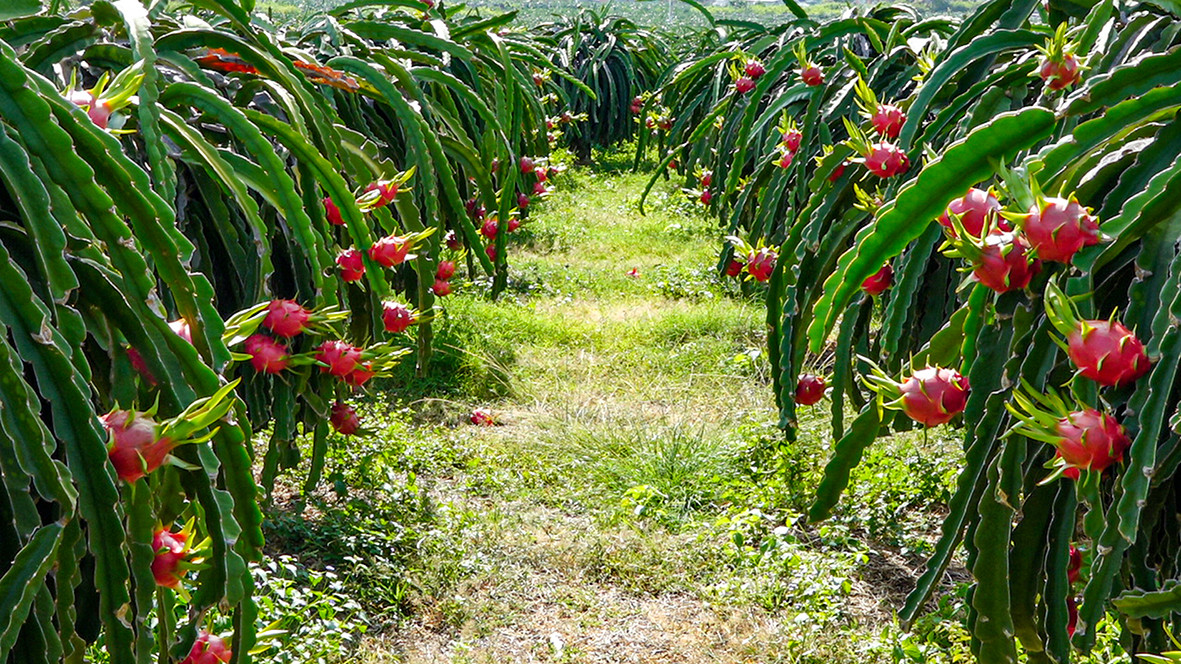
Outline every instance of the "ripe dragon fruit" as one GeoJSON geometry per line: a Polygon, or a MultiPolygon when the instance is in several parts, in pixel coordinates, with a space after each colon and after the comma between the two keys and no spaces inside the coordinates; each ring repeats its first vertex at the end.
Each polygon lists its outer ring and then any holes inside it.
{"type": "Polygon", "coordinates": [[[519,165],[521,174],[529,174],[535,172],[535,163],[530,157],[522,156],[519,165]]]}
{"type": "Polygon", "coordinates": [[[492,426],[495,424],[495,420],[490,411],[483,408],[477,408],[472,411],[469,419],[471,423],[480,426],[492,426]]]}
{"type": "Polygon", "coordinates": [[[1151,365],[1143,344],[1132,331],[1118,321],[1094,320],[1084,320],[1079,322],[1067,339],[1069,357],[1079,370],[1079,374],[1106,386],[1117,386],[1126,385],[1136,381],[1147,373],[1151,365]]]}
{"type": "Polygon", "coordinates": [[[338,340],[330,340],[322,342],[314,359],[324,365],[320,367],[321,372],[330,374],[336,377],[344,379],[356,369],[361,359],[361,350],[346,342],[338,340]]]}
{"type": "Polygon", "coordinates": [[[386,331],[393,333],[401,333],[407,330],[411,326],[417,323],[418,316],[416,312],[405,304],[397,302],[384,302],[383,307],[382,320],[386,331]]]}
{"type": "Polygon", "coordinates": [[[708,170],[702,172],[699,179],[699,186],[703,189],[707,189],[711,186],[712,182],[712,171],[708,170]]]}
{"type": "Polygon", "coordinates": [[[371,260],[387,268],[401,264],[407,260],[411,247],[411,243],[408,238],[391,235],[377,240],[369,249],[369,256],[371,260]]]}
{"type": "Polygon", "coordinates": [[[878,105],[876,110],[871,117],[871,123],[878,134],[889,139],[896,139],[899,135],[905,122],[906,117],[902,110],[895,105],[887,104],[878,105]]]}
{"type": "Polygon", "coordinates": [[[769,247],[763,247],[750,254],[747,258],[746,270],[756,281],[763,282],[767,281],[773,273],[778,256],[776,251],[769,247]]]}
{"type": "Polygon", "coordinates": [[[346,436],[354,435],[361,427],[361,423],[359,418],[354,409],[343,402],[337,401],[331,407],[329,422],[333,429],[339,433],[346,436]]]}
{"type": "Polygon", "coordinates": [[[191,650],[181,664],[226,664],[231,660],[232,654],[226,645],[223,639],[202,629],[191,650]]]}
{"type": "Polygon", "coordinates": [[[438,263],[435,277],[438,279],[447,280],[452,278],[456,272],[456,265],[454,261],[444,260],[438,263]]]}
{"type": "Polygon", "coordinates": [[[1041,269],[1040,261],[1032,257],[1030,247],[1023,237],[1012,232],[994,230],[984,239],[980,255],[974,260],[973,275],[976,280],[998,293],[1024,289],[1041,269]]]}
{"type": "Polygon", "coordinates": [[[967,378],[954,369],[929,367],[915,373],[900,384],[899,389],[901,393],[901,409],[910,418],[929,427],[945,423],[964,410],[970,389],[967,378]]]}
{"type": "Polygon", "coordinates": [[[251,356],[250,361],[255,371],[261,373],[278,374],[287,368],[290,360],[287,348],[271,338],[261,334],[255,334],[247,338],[244,343],[244,350],[251,356]]]}
{"type": "Polygon", "coordinates": [[[1099,223],[1075,198],[1066,199],[1054,197],[1039,201],[1028,214],[1017,217],[1017,221],[1039,259],[1046,261],[1070,263],[1075,253],[1084,247],[1098,244],[1100,240],[1099,223]]]}
{"type": "Polygon", "coordinates": [[[1073,584],[1079,581],[1082,564],[1082,552],[1072,543],[1069,547],[1069,561],[1067,569],[1068,581],[1073,584]]]}
{"type": "Polygon", "coordinates": [[[513,233],[517,231],[520,227],[522,223],[518,217],[510,217],[508,222],[507,229],[509,233],[513,233]]]}
{"type": "Polygon", "coordinates": [[[1039,76],[1046,83],[1046,87],[1053,91],[1061,90],[1077,82],[1081,77],[1080,67],[1076,55],[1069,53],[1065,53],[1056,58],[1047,56],[1042,58],[1039,70],[1039,76]]]}
{"type": "Polygon", "coordinates": [[[699,196],[699,200],[702,205],[708,206],[712,199],[712,193],[708,190],[703,190],[699,196]]]}
{"type": "Polygon", "coordinates": [[[1069,637],[1073,637],[1077,629],[1078,613],[1078,607],[1077,598],[1074,596],[1068,596],[1067,601],[1068,616],[1067,633],[1069,637]]]}
{"type": "MultiPolygon", "coordinates": [[[[530,202],[530,197],[523,192],[519,192],[517,196],[517,207],[521,210],[525,210],[529,206],[530,202]]],[[[544,191],[544,184],[542,187],[544,191]]]]}
{"type": "Polygon", "coordinates": [[[861,287],[863,291],[872,296],[878,296],[893,285],[894,272],[892,266],[887,263],[874,274],[863,281],[861,287]]]}
{"type": "Polygon", "coordinates": [[[1091,408],[1072,412],[1057,421],[1055,432],[1057,436],[1057,456],[1065,468],[1062,474],[1072,479],[1079,479],[1081,470],[1091,470],[1099,472],[1122,460],[1124,451],[1132,444],[1121,425],[1113,416],[1091,408]]]}
{"type": "Polygon", "coordinates": [[[383,207],[394,201],[399,191],[399,185],[395,182],[391,180],[383,180],[371,183],[366,188],[366,192],[376,191],[378,194],[374,207],[383,207]]]}
{"type": "Polygon", "coordinates": [[[999,214],[1003,206],[992,192],[971,187],[964,196],[951,202],[944,213],[938,219],[938,224],[949,230],[951,237],[957,237],[957,232],[951,215],[958,215],[960,224],[969,235],[980,237],[986,227],[996,228],[1005,231],[1012,230],[1011,225],[999,214]]]}
{"type": "Polygon", "coordinates": [[[826,381],[821,377],[811,374],[802,374],[798,381],[794,396],[795,403],[805,406],[813,405],[819,402],[824,396],[826,388],[826,381]]]}
{"type": "Polygon", "coordinates": [[[304,332],[313,313],[292,300],[275,300],[271,301],[267,308],[267,314],[261,323],[280,337],[292,338],[304,332]]]}
{"type": "Polygon", "coordinates": [[[177,533],[163,527],[154,532],[152,542],[154,554],[151,569],[156,583],[160,586],[179,590],[182,580],[190,567],[188,564],[192,547],[192,522],[177,533]]]}
{"type": "Polygon", "coordinates": [[[494,240],[498,234],[499,226],[498,220],[494,218],[490,218],[483,224],[479,233],[489,240],[494,240]]]}
{"type": "Polygon", "coordinates": [[[372,364],[368,363],[358,363],[355,369],[342,378],[345,383],[357,387],[361,387],[377,374],[373,369],[372,364]]]}
{"type": "Polygon", "coordinates": [[[873,371],[865,377],[866,384],[878,394],[886,408],[902,410],[906,415],[917,422],[929,427],[946,423],[965,409],[970,389],[968,379],[953,368],[928,367],[915,372],[900,382],[896,382],[880,368],[870,362],[873,371]]]}
{"type": "Polygon", "coordinates": [[[735,89],[738,94],[745,94],[755,88],[755,82],[751,78],[744,76],[737,79],[735,83],[735,89]]]}
{"type": "Polygon", "coordinates": [[[756,80],[766,72],[765,68],[762,63],[757,60],[751,60],[744,66],[744,72],[745,76],[751,79],[756,80]]]}
{"type": "Polygon", "coordinates": [[[115,410],[100,417],[100,422],[109,435],[108,454],[118,477],[128,483],[132,483],[154,471],[164,464],[176,444],[171,438],[160,435],[160,426],[148,413],[125,410],[115,410]]]}
{"type": "Polygon", "coordinates": [[[340,253],[337,257],[336,262],[341,271],[341,277],[344,282],[355,282],[361,280],[365,273],[365,267],[363,259],[363,255],[357,248],[349,248],[340,253]]]}
{"type": "Polygon", "coordinates": [[[869,154],[864,155],[864,163],[869,171],[880,178],[888,178],[905,173],[909,168],[909,160],[905,153],[896,146],[888,142],[882,142],[871,145],[869,154]]]}
{"type": "Polygon", "coordinates": [[[457,235],[456,231],[453,230],[449,230],[444,237],[444,244],[449,250],[456,251],[460,250],[462,246],[461,242],[457,235]]]}
{"type": "Polygon", "coordinates": [[[790,152],[787,152],[782,155],[777,163],[778,166],[783,169],[788,169],[792,165],[794,157],[794,153],[790,152]]]}
{"type": "Polygon", "coordinates": [[[802,132],[797,128],[792,127],[782,133],[782,144],[789,152],[794,153],[799,150],[803,136],[802,132]]]}
{"type": "Polygon", "coordinates": [[[486,247],[485,252],[490,261],[494,263],[497,261],[498,255],[497,251],[495,246],[490,244],[486,247]]]}
{"type": "Polygon", "coordinates": [[[809,65],[802,70],[800,75],[803,82],[809,86],[818,86],[824,84],[824,78],[823,73],[820,68],[814,65],[809,65]]]}
{"type": "Polygon", "coordinates": [[[448,280],[436,278],[431,288],[433,294],[439,297],[445,297],[451,294],[452,290],[451,284],[448,280]]]}
{"type": "MultiPolygon", "coordinates": [[[[538,196],[543,196],[548,194],[548,189],[543,181],[539,181],[534,184],[532,190],[532,194],[538,196]]],[[[528,196],[525,197],[526,205],[528,202],[528,196]]],[[[520,201],[520,195],[519,198],[520,201]]]]}
{"type": "Polygon", "coordinates": [[[731,259],[727,265],[725,272],[726,276],[733,277],[739,276],[746,267],[744,263],[736,259],[731,259]]]}
{"type": "Polygon", "coordinates": [[[340,226],[345,225],[340,209],[335,204],[330,197],[325,197],[323,200],[323,204],[325,208],[326,217],[329,223],[333,225],[340,226]]]}

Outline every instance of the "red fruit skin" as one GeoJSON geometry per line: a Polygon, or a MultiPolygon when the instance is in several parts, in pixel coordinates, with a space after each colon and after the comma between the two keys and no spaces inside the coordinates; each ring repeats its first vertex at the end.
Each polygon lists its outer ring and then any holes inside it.
{"type": "Polygon", "coordinates": [[[227,664],[233,655],[222,639],[202,629],[190,652],[180,664],[227,664]]]}
{"type": "Polygon", "coordinates": [[[795,403],[806,406],[810,406],[815,404],[822,400],[827,386],[825,380],[821,377],[810,374],[803,374],[799,378],[795,392],[794,399],[795,403]]]}
{"type": "Polygon", "coordinates": [[[451,294],[452,289],[450,282],[444,279],[436,279],[432,287],[432,292],[439,297],[445,297],[451,294]]]}
{"type": "Polygon", "coordinates": [[[404,304],[395,302],[388,302],[384,304],[382,317],[384,327],[388,332],[395,333],[402,333],[417,322],[417,318],[412,310],[404,304]]]}
{"type": "Polygon", "coordinates": [[[312,313],[292,300],[272,300],[267,307],[267,313],[263,320],[263,325],[280,337],[290,338],[297,336],[304,331],[312,313]]]}
{"type": "Polygon", "coordinates": [[[861,286],[864,291],[871,296],[875,296],[879,295],[892,286],[894,274],[893,267],[889,264],[885,264],[879,271],[870,277],[864,280],[861,286]]]}
{"type": "Polygon", "coordinates": [[[731,259],[726,268],[725,271],[726,276],[733,277],[739,276],[745,268],[745,264],[735,259],[731,259]]]}
{"type": "Polygon", "coordinates": [[[1105,386],[1122,386],[1134,382],[1146,374],[1151,366],[1143,345],[1133,332],[1121,323],[1102,320],[1087,320],[1082,322],[1068,338],[1068,354],[1081,375],[1105,386]]]}
{"type": "Polygon", "coordinates": [[[480,234],[489,240],[494,240],[498,233],[499,227],[498,220],[494,219],[487,219],[480,229],[480,234]]]}
{"type": "Polygon", "coordinates": [[[77,106],[86,108],[88,116],[95,125],[104,130],[108,128],[109,118],[112,112],[108,104],[97,99],[89,92],[85,90],[75,90],[68,93],[66,96],[69,101],[77,106]]]}
{"type": "Polygon", "coordinates": [[[1070,263],[1074,254],[1083,247],[1099,244],[1100,236],[1098,221],[1076,201],[1056,197],[1046,199],[1040,207],[1035,205],[1019,223],[1028,241],[1042,261],[1070,263]]]}
{"type": "Polygon", "coordinates": [[[365,267],[362,254],[357,248],[349,248],[338,255],[336,262],[341,271],[341,278],[346,282],[355,282],[362,279],[365,273],[365,267]]]}
{"type": "Polygon", "coordinates": [[[532,159],[528,157],[522,157],[520,160],[520,169],[521,173],[525,174],[529,174],[535,172],[535,165],[532,159]]]}
{"type": "Polygon", "coordinates": [[[1070,596],[1067,598],[1068,620],[1067,628],[1068,636],[1073,637],[1077,628],[1078,614],[1077,600],[1074,596],[1070,596]]]}
{"type": "Polygon", "coordinates": [[[784,146],[789,152],[794,153],[798,151],[802,141],[803,136],[801,131],[793,128],[783,133],[782,142],[784,146]]]}
{"type": "Polygon", "coordinates": [[[876,132],[883,137],[890,139],[896,139],[899,135],[906,120],[906,116],[900,108],[894,105],[888,104],[883,104],[878,106],[871,118],[871,122],[876,132]]]}
{"type": "Polygon", "coordinates": [[[335,431],[347,436],[354,435],[361,427],[361,423],[354,409],[343,402],[337,401],[332,405],[329,418],[330,424],[335,431]]]}
{"type": "MultiPolygon", "coordinates": [[[[533,195],[543,195],[548,193],[548,190],[543,181],[539,181],[534,184],[532,189],[533,195]]],[[[527,196],[524,200],[528,201],[527,196]]]]}
{"type": "Polygon", "coordinates": [[[457,251],[461,249],[462,245],[455,231],[450,229],[445,236],[444,242],[447,248],[453,251],[457,251]]]}
{"type": "Polygon", "coordinates": [[[865,157],[865,165],[873,174],[881,178],[886,178],[905,173],[909,167],[909,161],[906,155],[899,148],[888,142],[882,142],[871,145],[871,154],[865,157]]]}
{"type": "Polygon", "coordinates": [[[899,385],[902,396],[902,410],[912,419],[929,427],[945,423],[964,410],[970,389],[967,378],[954,369],[942,368],[926,368],[915,373],[899,385]]]}
{"type": "Polygon", "coordinates": [[[374,377],[375,373],[372,369],[372,364],[358,364],[358,366],[351,372],[343,377],[343,381],[351,386],[360,387],[374,377]]]}
{"type": "Polygon", "coordinates": [[[754,89],[755,83],[751,78],[745,76],[738,78],[735,84],[735,90],[740,94],[745,94],[754,89]]]}
{"type": "Polygon", "coordinates": [[[778,166],[783,169],[789,169],[793,161],[794,157],[794,153],[788,152],[783,155],[778,162],[778,166]]]}
{"type": "Polygon", "coordinates": [[[379,197],[375,204],[378,207],[383,207],[394,201],[399,191],[399,186],[390,181],[378,181],[369,184],[366,189],[366,192],[373,191],[378,191],[379,197]]]}
{"type": "Polygon", "coordinates": [[[1072,544],[1069,548],[1069,562],[1067,570],[1068,575],[1068,579],[1071,584],[1078,582],[1082,564],[1082,555],[1080,550],[1072,544]]]}
{"type": "Polygon", "coordinates": [[[766,282],[770,277],[774,270],[777,259],[777,253],[769,248],[764,247],[753,253],[748,256],[746,267],[747,272],[757,281],[762,282],[766,282]]]}
{"type": "Polygon", "coordinates": [[[1056,432],[1059,437],[1057,445],[1057,456],[1064,460],[1067,467],[1064,475],[1078,480],[1080,470],[1088,469],[1100,472],[1122,460],[1124,451],[1129,447],[1131,442],[1123,428],[1114,417],[1093,409],[1072,412],[1057,422],[1056,432]]]}
{"type": "Polygon", "coordinates": [[[523,192],[519,192],[517,196],[517,207],[522,210],[526,209],[530,203],[530,197],[523,192]]]}
{"type": "Polygon", "coordinates": [[[811,86],[816,86],[824,84],[824,79],[822,71],[817,67],[813,65],[802,70],[801,74],[801,78],[806,85],[811,86]]]}
{"type": "Polygon", "coordinates": [[[371,260],[387,268],[395,266],[405,262],[410,250],[410,244],[406,238],[391,235],[378,240],[369,248],[369,256],[371,260]]]}
{"type": "Polygon", "coordinates": [[[360,361],[361,350],[346,342],[338,340],[327,340],[320,345],[314,359],[328,366],[320,366],[320,371],[343,379],[354,371],[360,361]]]}
{"type": "Polygon", "coordinates": [[[330,224],[338,226],[346,225],[343,219],[339,209],[331,199],[330,197],[324,197],[323,202],[325,209],[326,217],[330,224]]]}
{"type": "Polygon", "coordinates": [[[181,532],[174,533],[166,529],[156,530],[153,536],[152,547],[155,554],[150,568],[157,584],[164,587],[173,588],[178,588],[185,573],[179,569],[179,564],[186,558],[187,550],[186,546],[187,536],[181,532]]]}
{"type": "Polygon", "coordinates": [[[1072,54],[1065,54],[1063,58],[1057,61],[1046,58],[1042,58],[1039,75],[1046,84],[1047,88],[1053,91],[1057,91],[1076,83],[1081,77],[1077,58],[1072,54]]]}
{"type": "Polygon", "coordinates": [[[245,350],[251,357],[250,361],[255,371],[262,373],[277,374],[286,369],[289,363],[289,355],[286,347],[265,335],[255,334],[247,338],[244,343],[245,350]]]}
{"type": "Polygon", "coordinates": [[[482,408],[476,408],[471,414],[470,419],[471,423],[480,426],[493,426],[495,423],[494,419],[490,412],[482,408]]]}
{"type": "Polygon", "coordinates": [[[143,413],[121,410],[117,410],[100,417],[100,422],[109,435],[108,455],[118,477],[128,483],[134,482],[159,468],[164,462],[174,446],[169,438],[156,438],[156,422],[143,413]]]}
{"type": "Polygon", "coordinates": [[[703,189],[707,189],[711,186],[712,182],[712,171],[705,171],[701,176],[699,182],[699,186],[703,189]]]}
{"type": "Polygon", "coordinates": [[[519,218],[513,217],[509,219],[507,229],[509,233],[516,232],[520,227],[522,223],[519,218]]]}
{"type": "Polygon", "coordinates": [[[710,191],[706,190],[701,193],[699,198],[700,202],[704,205],[709,205],[712,199],[712,194],[710,191]]]}
{"type": "Polygon", "coordinates": [[[485,252],[489,259],[494,263],[497,261],[498,254],[495,245],[490,245],[486,247],[485,252]]]}
{"type": "Polygon", "coordinates": [[[765,67],[758,61],[750,61],[745,66],[744,71],[745,75],[751,79],[757,79],[766,73],[765,67]]]}
{"type": "Polygon", "coordinates": [[[1002,206],[998,199],[988,191],[975,188],[970,188],[965,196],[954,200],[949,204],[946,210],[938,219],[938,223],[949,231],[952,237],[958,237],[950,215],[959,215],[961,223],[967,233],[975,237],[980,237],[987,222],[993,228],[1008,231],[1013,229],[1008,221],[999,215],[1002,206]]]}
{"type": "Polygon", "coordinates": [[[1024,237],[1012,232],[994,230],[984,240],[985,244],[982,257],[973,269],[973,275],[981,283],[998,293],[1002,293],[1026,288],[1032,279],[1041,269],[1040,261],[1032,257],[1032,253],[1024,237]]]}
{"type": "Polygon", "coordinates": [[[447,280],[452,278],[456,271],[456,265],[454,261],[443,260],[438,263],[435,277],[438,279],[447,280]]]}
{"type": "Polygon", "coordinates": [[[834,182],[842,176],[847,166],[847,162],[843,162],[837,166],[827,178],[828,182],[834,182]]]}

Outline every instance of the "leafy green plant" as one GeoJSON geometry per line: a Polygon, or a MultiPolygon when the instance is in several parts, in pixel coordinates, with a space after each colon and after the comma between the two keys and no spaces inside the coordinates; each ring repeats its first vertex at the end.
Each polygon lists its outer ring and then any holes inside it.
{"type": "MultiPolygon", "coordinates": [[[[781,245],[767,295],[771,353],[782,425],[791,437],[797,424],[794,397],[797,377],[822,353],[831,358],[831,418],[836,444],[809,516],[829,517],[872,439],[917,424],[894,410],[907,405],[866,392],[860,379],[880,364],[875,386],[902,385],[925,366],[955,367],[972,389],[962,409],[965,458],[929,568],[901,611],[904,623],[915,621],[961,544],[976,582],[970,591],[968,624],[979,661],[1017,661],[1017,642],[1031,660],[1063,662],[1095,645],[1096,625],[1112,606],[1123,614],[1127,642],[1144,651],[1166,648],[1163,626],[1175,621],[1176,526],[1161,518],[1176,491],[1178,439],[1174,415],[1181,390],[1176,379],[1177,236],[1175,198],[1168,194],[1176,178],[1177,16],[1153,5],[1000,2],[985,3],[965,20],[923,19],[905,8],[853,9],[842,19],[818,25],[804,19],[775,28],[742,25],[720,32],[713,49],[669,73],[655,97],[676,102],[666,164],[676,160],[690,194],[721,216],[725,228],[748,244],[781,245]],[[1074,595],[1066,573],[1069,544],[1078,539],[1094,550],[1082,579],[1077,622],[1069,614],[1074,595]],[[971,229],[958,201],[972,188],[994,191],[1001,212],[985,212],[983,230],[971,229]],[[1038,412],[1023,408],[1013,393],[1024,382],[1023,395],[1066,386],[1067,397],[1024,397],[1038,412]],[[764,70],[751,84],[739,80],[756,57],[764,70]],[[1092,447],[1101,425],[1112,445],[1092,447]],[[1118,369],[1116,384],[1094,379],[1118,369]],[[844,411],[851,405],[861,412],[850,424],[844,411]],[[1135,358],[1142,346],[1153,368],[1135,358]],[[1118,354],[1098,348],[1112,338],[1118,354]]],[[[721,272],[735,254],[727,247],[718,259],[721,272]]]]}

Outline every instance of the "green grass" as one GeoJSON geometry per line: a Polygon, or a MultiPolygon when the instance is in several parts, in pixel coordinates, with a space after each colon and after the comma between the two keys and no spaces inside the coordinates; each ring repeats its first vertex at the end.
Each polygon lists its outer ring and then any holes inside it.
{"type": "Polygon", "coordinates": [[[951,595],[914,635],[901,635],[891,620],[937,527],[959,453],[945,432],[903,434],[875,443],[853,477],[854,488],[829,522],[811,526],[802,520],[831,447],[823,413],[804,414],[798,439],[789,445],[780,434],[768,381],[764,313],[757,289],[723,282],[713,272],[721,231],[668,183],[658,183],[645,217],[635,209],[646,175],[578,170],[559,177],[555,193],[511,240],[509,292],[490,302],[479,283],[460,283],[436,327],[439,349],[426,379],[403,375],[365,409],[376,437],[334,441],[325,484],[304,515],[273,519],[268,527],[275,550],[299,555],[307,566],[332,565],[364,609],[366,631],[357,659],[376,662],[595,662],[607,657],[633,662],[952,662],[963,656],[963,601],[951,595]],[[476,427],[466,422],[473,407],[489,407],[501,426],[476,427]],[[894,647],[911,649],[895,660],[894,647]]]}

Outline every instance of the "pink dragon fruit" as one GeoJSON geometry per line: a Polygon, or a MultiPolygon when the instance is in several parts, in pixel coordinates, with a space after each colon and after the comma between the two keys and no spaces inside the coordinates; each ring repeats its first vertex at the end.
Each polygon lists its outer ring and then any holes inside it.
{"type": "Polygon", "coordinates": [[[304,332],[313,313],[292,300],[277,300],[270,301],[267,312],[262,324],[280,337],[292,338],[304,332]]]}
{"type": "Polygon", "coordinates": [[[247,338],[244,343],[245,352],[251,356],[250,361],[255,371],[261,373],[278,374],[288,367],[290,359],[287,348],[269,337],[261,334],[254,334],[247,338]]]}

